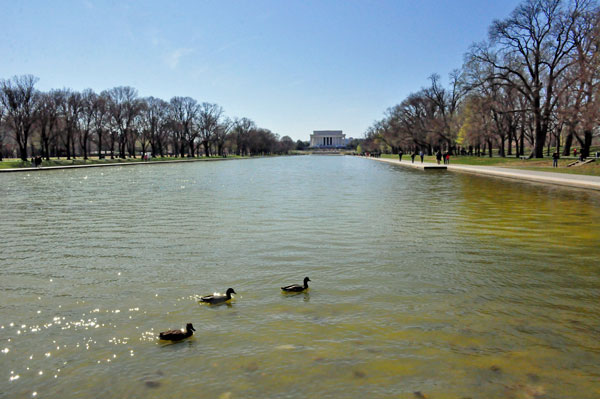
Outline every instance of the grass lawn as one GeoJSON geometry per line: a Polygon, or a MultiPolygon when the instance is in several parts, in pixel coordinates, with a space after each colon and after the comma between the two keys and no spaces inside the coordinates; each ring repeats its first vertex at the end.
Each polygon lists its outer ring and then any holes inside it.
{"type": "MultiPolygon", "coordinates": [[[[450,159],[451,164],[459,164],[481,166],[488,166],[512,168],[550,172],[587,175],[600,176],[600,159],[586,165],[575,167],[568,167],[566,165],[577,160],[573,157],[559,159],[558,168],[552,168],[552,158],[522,160],[518,158],[510,157],[503,158],[497,157],[451,156],[450,159]]],[[[435,156],[425,156],[425,162],[436,163],[435,156]]],[[[381,156],[385,158],[398,159],[398,155],[394,154],[382,154],[381,156]]],[[[410,162],[410,156],[405,154],[402,159],[410,162]]],[[[418,155],[414,162],[420,162],[418,155]]]]}

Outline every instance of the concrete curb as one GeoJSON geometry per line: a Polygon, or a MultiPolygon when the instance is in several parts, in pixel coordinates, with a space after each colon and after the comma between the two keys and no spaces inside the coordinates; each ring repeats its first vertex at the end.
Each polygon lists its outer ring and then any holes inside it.
{"type": "Polygon", "coordinates": [[[205,159],[189,159],[162,161],[131,162],[98,164],[80,165],[68,165],[44,167],[37,168],[33,167],[23,168],[0,169],[0,173],[25,172],[50,171],[52,170],[69,169],[103,167],[125,166],[148,165],[155,165],[176,163],[193,162],[227,161],[239,160],[247,158],[207,158],[205,159]]]}
{"type": "MultiPolygon", "coordinates": [[[[596,176],[567,174],[526,170],[518,169],[483,166],[462,165],[445,165],[447,170],[452,172],[467,173],[506,178],[525,181],[587,189],[600,191],[600,177],[596,176]]],[[[397,160],[386,158],[367,158],[374,160],[402,166],[415,168],[415,166],[409,162],[400,162],[397,160]]],[[[439,166],[438,165],[430,163],[425,163],[421,165],[439,166]]],[[[428,169],[425,166],[418,169],[428,169]]]]}

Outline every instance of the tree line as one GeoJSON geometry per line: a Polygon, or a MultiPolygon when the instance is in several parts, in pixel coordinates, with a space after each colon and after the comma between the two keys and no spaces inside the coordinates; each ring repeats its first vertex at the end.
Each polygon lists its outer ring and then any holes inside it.
{"type": "Polygon", "coordinates": [[[31,156],[39,155],[48,160],[52,157],[64,157],[68,159],[79,157],[87,159],[95,152],[100,158],[124,158],[149,153],[155,156],[172,156],[187,157],[235,154],[248,156],[260,154],[287,153],[298,145],[288,136],[281,137],[267,129],[259,127],[249,118],[230,118],[225,116],[223,108],[217,104],[206,102],[200,103],[190,97],[174,97],[167,101],[153,97],[139,97],[137,90],[128,86],[120,86],[97,93],[90,89],[80,92],[69,89],[58,89],[42,92],[35,88],[38,78],[31,75],[23,75],[0,81],[0,156],[12,156],[16,152],[18,157],[25,161],[31,156]]]}
{"type": "Polygon", "coordinates": [[[584,157],[588,157],[593,139],[600,134],[600,9],[594,0],[525,0],[508,17],[491,23],[487,40],[472,45],[466,54],[463,66],[451,72],[448,85],[444,87],[438,74],[431,75],[429,85],[409,95],[400,103],[386,110],[384,118],[373,123],[365,133],[364,149],[368,151],[390,150],[394,152],[423,150],[430,154],[438,149],[454,154],[492,155],[492,148],[501,156],[513,155],[541,158],[553,148],[564,155],[569,155],[573,146],[578,144],[584,157]]]}

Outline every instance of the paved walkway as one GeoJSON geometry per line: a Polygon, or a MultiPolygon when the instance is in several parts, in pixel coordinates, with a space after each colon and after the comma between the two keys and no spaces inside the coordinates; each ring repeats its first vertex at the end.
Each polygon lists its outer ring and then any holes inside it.
{"type": "MultiPolygon", "coordinates": [[[[595,176],[571,174],[547,172],[529,170],[506,168],[486,166],[460,165],[455,165],[451,164],[447,166],[447,171],[469,173],[493,176],[543,183],[597,190],[600,190],[600,176],[595,176]]],[[[396,159],[384,158],[369,158],[377,161],[389,163],[407,167],[414,167],[420,163],[411,164],[410,160],[401,162],[396,159]]],[[[421,165],[430,165],[437,166],[436,164],[426,162],[421,165]]]]}

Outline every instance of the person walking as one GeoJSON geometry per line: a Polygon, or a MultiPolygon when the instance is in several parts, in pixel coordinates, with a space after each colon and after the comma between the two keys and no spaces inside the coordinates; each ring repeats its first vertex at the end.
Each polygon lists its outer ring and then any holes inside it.
{"type": "Polygon", "coordinates": [[[553,167],[556,168],[558,167],[558,162],[559,156],[558,152],[554,152],[552,156],[553,162],[553,167]]]}
{"type": "Polygon", "coordinates": [[[413,151],[411,154],[411,163],[415,163],[414,162],[416,155],[416,151],[413,151]]]}
{"type": "Polygon", "coordinates": [[[436,153],[436,156],[437,164],[440,165],[440,161],[442,160],[442,154],[440,150],[439,149],[436,153]]]}
{"type": "Polygon", "coordinates": [[[450,161],[450,155],[448,151],[445,156],[445,164],[449,165],[450,161]]]}
{"type": "Polygon", "coordinates": [[[424,154],[423,150],[420,150],[419,155],[420,155],[421,163],[423,163],[424,158],[424,154]]]}
{"type": "Polygon", "coordinates": [[[402,150],[399,150],[398,154],[399,158],[399,162],[403,161],[402,160],[403,152],[402,150]]]}

